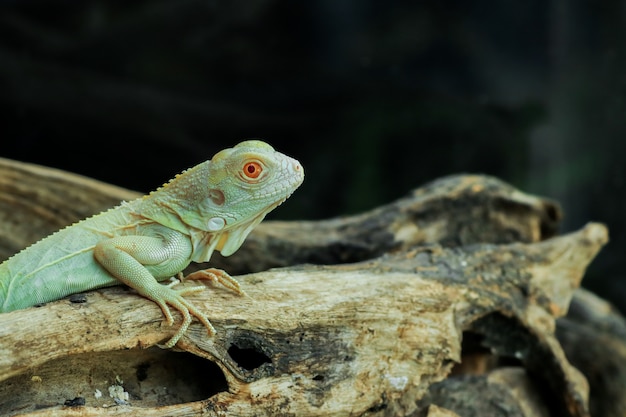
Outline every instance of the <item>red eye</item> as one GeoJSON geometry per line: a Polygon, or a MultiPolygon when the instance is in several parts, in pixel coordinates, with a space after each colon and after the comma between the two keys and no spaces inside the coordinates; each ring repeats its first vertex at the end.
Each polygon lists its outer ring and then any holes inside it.
{"type": "Polygon", "coordinates": [[[243,167],[243,173],[245,177],[249,178],[254,179],[258,178],[262,171],[263,170],[261,165],[257,162],[247,162],[243,167]]]}

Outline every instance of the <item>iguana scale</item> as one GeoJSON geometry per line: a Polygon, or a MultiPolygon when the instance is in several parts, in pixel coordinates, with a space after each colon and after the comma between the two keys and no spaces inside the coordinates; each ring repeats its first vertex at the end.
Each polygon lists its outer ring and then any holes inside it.
{"type": "MultiPolygon", "coordinates": [[[[0,264],[0,312],[8,312],[59,299],[71,294],[123,283],[157,304],[162,310],[168,324],[174,324],[169,305],[183,315],[182,325],[165,346],[173,347],[186,331],[194,315],[204,324],[210,335],[215,331],[206,315],[185,299],[184,295],[202,290],[204,286],[177,289],[173,287],[177,280],[167,286],[158,282],[177,276],[182,280],[182,270],[192,262],[208,262],[215,249],[226,257],[236,251],[253,228],[273,209],[283,202],[304,180],[304,171],[298,161],[278,152],[262,141],[246,141],[217,153],[212,159],[183,172],[154,192],[69,226],[32,245],[0,264]]],[[[215,280],[240,294],[241,290],[237,281],[222,270],[209,269],[191,274],[185,278],[215,280]]]]}

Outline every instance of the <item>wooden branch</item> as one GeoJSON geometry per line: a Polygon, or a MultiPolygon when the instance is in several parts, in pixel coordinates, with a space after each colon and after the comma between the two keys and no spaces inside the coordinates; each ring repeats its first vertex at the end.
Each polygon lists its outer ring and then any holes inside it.
{"type": "MultiPolygon", "coordinates": [[[[261,225],[238,255],[219,261],[226,269],[247,272],[279,265],[283,268],[238,276],[247,295],[240,298],[221,288],[211,288],[189,299],[206,310],[219,333],[211,339],[196,322],[177,346],[182,352],[156,348],[176,330],[163,324],[160,308],[121,286],[74,297],[44,306],[0,315],[0,414],[72,416],[133,415],[141,416],[244,415],[450,415],[539,416],[543,415],[588,416],[588,382],[567,360],[554,332],[557,318],[564,315],[590,261],[607,240],[606,228],[592,223],[576,233],[554,238],[560,214],[554,203],[522,193],[491,177],[457,176],[436,181],[393,203],[357,216],[318,222],[267,222],[261,225]],[[128,405],[116,405],[108,393],[109,386],[129,393],[128,405]],[[87,404],[76,408],[61,404],[78,396],[87,404]],[[509,405],[494,408],[490,398],[509,405]]],[[[56,171],[0,160],[0,190],[0,249],[12,254],[22,242],[4,235],[19,228],[28,233],[29,217],[49,212],[28,235],[34,240],[42,224],[74,220],[86,211],[95,212],[135,194],[56,171]],[[17,224],[6,227],[14,203],[29,208],[17,224]],[[83,196],[83,213],[75,213],[77,205],[67,201],[83,196]],[[41,191],[58,184],[54,193],[41,191]]]]}
{"type": "Polygon", "coordinates": [[[557,321],[556,333],[568,358],[587,378],[591,388],[590,397],[590,408],[592,416],[616,417],[626,415],[626,397],[623,390],[626,385],[626,321],[622,315],[607,302],[584,290],[579,290],[575,293],[567,316],[557,321]]]}
{"type": "MultiPolygon", "coordinates": [[[[390,204],[359,215],[315,222],[264,222],[255,229],[239,251],[229,258],[224,258],[216,254],[210,265],[238,274],[260,271],[279,266],[286,266],[304,263],[331,264],[359,261],[376,257],[384,253],[427,243],[439,243],[445,246],[454,246],[485,242],[493,243],[536,242],[556,235],[561,215],[560,208],[555,202],[523,193],[494,177],[459,175],[435,181],[390,204]]],[[[139,194],[73,174],[0,158],[0,217],[0,237],[11,239],[0,242],[0,256],[7,257],[28,245],[62,227],[116,205],[121,201],[136,198],[139,194]]]]}
{"type": "MultiPolygon", "coordinates": [[[[582,277],[583,270],[606,240],[606,230],[595,223],[577,233],[537,244],[479,245],[465,249],[423,248],[349,265],[293,267],[239,277],[248,296],[240,298],[221,290],[209,290],[191,300],[209,311],[219,334],[209,339],[200,325],[194,325],[178,348],[216,362],[224,374],[228,387],[204,401],[202,407],[226,410],[237,415],[276,415],[280,413],[302,415],[364,413],[370,410],[385,410],[383,414],[404,415],[415,411],[415,402],[423,397],[432,383],[444,379],[461,357],[461,337],[463,330],[482,335],[487,346],[519,360],[549,388],[559,411],[572,410],[571,415],[586,416],[586,382],[567,362],[553,334],[554,320],[546,310],[570,296],[582,277]],[[237,351],[251,349],[259,359],[256,363],[237,362],[237,351]],[[548,284],[548,275],[567,284],[560,287],[548,284]],[[502,335],[516,334],[513,340],[502,335]]],[[[97,353],[152,346],[170,336],[174,330],[162,325],[161,310],[151,302],[127,294],[124,289],[116,288],[88,294],[86,304],[73,304],[65,300],[42,307],[0,315],[0,338],[5,360],[0,371],[2,379],[41,372],[48,375],[45,384],[72,386],[73,376],[67,373],[67,356],[81,354],[97,361],[97,353]],[[50,370],[56,364],[62,369],[50,370]]],[[[147,393],[142,392],[131,401],[133,415],[153,415],[148,407],[159,405],[145,400],[147,393]]],[[[80,378],[74,392],[93,393],[103,379],[95,378],[93,386],[80,378]]],[[[3,395],[17,399],[24,385],[11,384],[19,389],[3,395]]],[[[124,375],[123,381],[133,381],[132,375],[124,375]]],[[[114,373],[126,373],[123,366],[114,373]]]]}

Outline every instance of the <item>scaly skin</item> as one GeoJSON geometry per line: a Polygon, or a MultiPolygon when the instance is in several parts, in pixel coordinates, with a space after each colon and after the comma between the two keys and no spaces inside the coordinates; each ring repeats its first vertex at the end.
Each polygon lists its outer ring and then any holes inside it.
{"type": "MultiPolygon", "coordinates": [[[[276,151],[269,145],[260,141],[246,141],[217,153],[213,158],[182,173],[161,188],[142,198],[129,202],[65,228],[32,245],[0,264],[0,312],[8,312],[59,299],[71,294],[123,283],[133,288],[140,294],[159,305],[168,323],[173,323],[170,305],[184,316],[182,325],[165,346],[172,348],[183,335],[195,315],[212,335],[214,330],[206,315],[185,299],[183,295],[202,290],[205,286],[176,289],[158,282],[177,276],[182,279],[181,271],[192,262],[208,262],[214,249],[227,257],[237,250],[251,230],[273,209],[285,200],[304,180],[304,172],[299,162],[276,151]]],[[[236,280],[221,270],[209,269],[191,274],[186,278],[214,280],[240,294],[241,290],[236,280]]]]}

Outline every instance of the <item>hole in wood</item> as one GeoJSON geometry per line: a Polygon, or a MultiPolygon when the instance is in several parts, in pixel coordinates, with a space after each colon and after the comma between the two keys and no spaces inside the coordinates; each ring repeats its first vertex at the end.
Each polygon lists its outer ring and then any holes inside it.
{"type": "Polygon", "coordinates": [[[84,398],[86,407],[99,407],[116,405],[116,400],[110,396],[110,387],[126,396],[129,404],[136,407],[153,407],[186,403],[205,399],[228,389],[227,383],[223,373],[216,364],[188,353],[173,352],[156,348],[122,351],[104,352],[74,355],[51,361],[28,373],[16,376],[0,384],[0,416],[10,416],[61,405],[66,401],[79,397],[84,398]]]}
{"type": "Polygon", "coordinates": [[[244,346],[240,347],[234,344],[228,349],[228,353],[233,360],[242,368],[249,371],[255,370],[266,363],[271,363],[270,358],[258,349],[252,346],[244,346]]]}
{"type": "Polygon", "coordinates": [[[471,375],[483,375],[497,368],[505,367],[522,366],[521,360],[508,356],[503,356],[495,354],[488,348],[483,345],[484,336],[470,331],[463,332],[462,346],[461,363],[455,364],[451,372],[452,375],[470,374],[471,375]]]}

